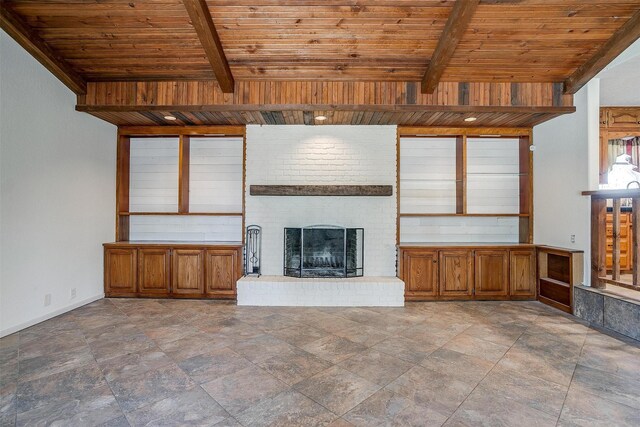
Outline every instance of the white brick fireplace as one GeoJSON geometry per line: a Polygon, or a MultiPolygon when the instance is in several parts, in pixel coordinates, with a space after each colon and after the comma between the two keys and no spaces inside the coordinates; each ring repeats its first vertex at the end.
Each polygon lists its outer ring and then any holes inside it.
{"type": "MultiPolygon", "coordinates": [[[[372,286],[371,290],[382,294],[367,301],[383,301],[379,305],[398,305],[398,283],[392,279],[395,275],[396,210],[396,126],[259,126],[246,126],[246,224],[256,224],[262,226],[262,273],[266,276],[283,276],[283,254],[284,228],[314,225],[333,225],[364,228],[364,277],[371,277],[374,284],[387,283],[394,284],[387,289],[383,286],[372,286]],[[393,185],[393,196],[382,197],[290,196],[250,196],[249,185],[352,185],[356,184],[393,185]],[[387,277],[383,282],[379,277],[387,277]]],[[[257,286],[266,280],[283,284],[282,288],[270,288],[274,292],[288,293],[287,286],[291,286],[291,280],[264,277],[259,281],[249,278],[242,279],[238,284],[238,304],[256,304],[256,292],[249,293],[248,285],[257,286]]],[[[351,278],[337,281],[330,278],[334,297],[324,295],[322,305],[338,305],[346,299],[352,302],[348,305],[360,305],[357,298],[347,295],[351,278]],[[335,283],[343,283],[345,288],[341,288],[335,283]]],[[[306,303],[304,293],[294,302],[289,295],[283,295],[283,305],[314,305],[306,303]]],[[[311,283],[322,279],[297,279],[303,287],[311,283]]]]}

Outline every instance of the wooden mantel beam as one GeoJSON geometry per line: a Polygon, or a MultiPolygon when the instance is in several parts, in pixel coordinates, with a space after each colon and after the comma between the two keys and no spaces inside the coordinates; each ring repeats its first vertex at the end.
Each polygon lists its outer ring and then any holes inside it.
{"type": "Polygon", "coordinates": [[[454,53],[456,48],[465,32],[475,12],[480,0],[457,0],[453,7],[446,24],[421,83],[421,92],[430,94],[433,93],[438,84],[445,69],[454,53]]]}
{"type": "Polygon", "coordinates": [[[605,44],[601,46],[591,58],[581,66],[568,78],[564,81],[564,94],[574,94],[602,70],[614,59],[635,41],[640,38],[640,9],[625,23],[621,26],[605,44]]]}
{"type": "Polygon", "coordinates": [[[0,8],[0,27],[64,84],[76,94],[81,95],[86,94],[87,88],[86,82],[82,76],[72,69],[70,65],[53,51],[22,19],[5,5],[0,8]]]}
{"type": "Polygon", "coordinates": [[[221,90],[225,93],[233,93],[234,89],[234,80],[211,16],[205,0],[184,0],[183,2],[202,45],[205,51],[221,90]]]}

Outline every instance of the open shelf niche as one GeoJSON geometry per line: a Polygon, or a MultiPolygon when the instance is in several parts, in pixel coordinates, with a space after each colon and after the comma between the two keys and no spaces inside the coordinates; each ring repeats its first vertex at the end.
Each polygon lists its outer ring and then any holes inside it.
{"type": "Polygon", "coordinates": [[[398,242],[456,242],[479,243],[495,242],[514,243],[532,243],[532,181],[531,128],[503,128],[493,129],[471,128],[407,128],[399,127],[398,135],[398,242]]]}
{"type": "Polygon", "coordinates": [[[118,134],[117,163],[116,242],[133,241],[239,241],[243,240],[244,218],[245,154],[245,127],[150,127],[146,128],[120,127],[118,134]]]}

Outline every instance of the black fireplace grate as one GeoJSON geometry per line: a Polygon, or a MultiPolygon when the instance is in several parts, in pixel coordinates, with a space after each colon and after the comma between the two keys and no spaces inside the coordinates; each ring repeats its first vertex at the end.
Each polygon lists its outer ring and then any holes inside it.
{"type": "Polygon", "coordinates": [[[284,228],[284,275],[295,277],[358,277],[363,275],[364,241],[364,228],[347,228],[335,226],[312,226],[301,228],[284,228]]]}

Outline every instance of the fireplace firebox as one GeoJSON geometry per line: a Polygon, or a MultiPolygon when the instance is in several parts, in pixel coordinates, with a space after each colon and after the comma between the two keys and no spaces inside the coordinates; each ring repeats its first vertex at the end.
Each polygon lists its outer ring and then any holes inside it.
{"type": "Polygon", "coordinates": [[[320,225],[301,228],[284,228],[284,276],[307,278],[330,277],[356,277],[363,276],[364,245],[364,228],[348,228],[333,226],[320,225]]]}

